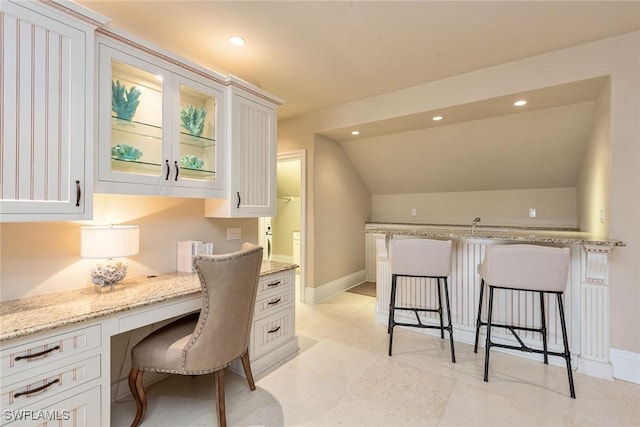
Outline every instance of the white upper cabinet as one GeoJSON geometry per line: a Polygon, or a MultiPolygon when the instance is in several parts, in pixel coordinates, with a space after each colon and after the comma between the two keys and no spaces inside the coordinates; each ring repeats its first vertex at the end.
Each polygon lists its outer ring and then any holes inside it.
{"type": "Polygon", "coordinates": [[[99,126],[96,192],[187,197],[219,197],[223,192],[224,181],[219,177],[222,158],[222,137],[224,133],[224,108],[225,96],[223,84],[180,67],[174,63],[141,51],[132,46],[100,36],[98,40],[99,60],[99,126]]]}
{"type": "Polygon", "coordinates": [[[91,218],[93,183],[93,140],[94,30],[103,18],[76,5],[57,2],[44,5],[39,2],[13,2],[2,0],[0,11],[0,107],[2,114],[0,125],[0,217],[2,221],[31,221],[76,220],[91,218]],[[74,11],[74,17],[63,12],[60,8],[74,11]]]}
{"type": "Polygon", "coordinates": [[[275,216],[276,210],[277,118],[276,109],[283,101],[256,91],[249,91],[242,87],[249,84],[230,76],[229,81],[228,111],[229,147],[225,164],[230,166],[224,173],[229,182],[227,192],[224,198],[205,200],[205,217],[266,217],[275,216]]]}

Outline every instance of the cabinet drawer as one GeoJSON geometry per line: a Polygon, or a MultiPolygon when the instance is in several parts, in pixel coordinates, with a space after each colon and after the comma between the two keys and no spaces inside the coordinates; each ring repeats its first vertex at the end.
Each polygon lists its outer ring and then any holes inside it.
{"type": "Polygon", "coordinates": [[[30,370],[48,363],[68,357],[101,346],[101,329],[99,324],[91,327],[76,330],[66,333],[44,338],[12,347],[4,348],[0,351],[0,369],[2,378],[27,370],[30,370]]]}
{"type": "Polygon", "coordinates": [[[43,374],[26,378],[17,378],[16,381],[10,384],[3,384],[0,393],[0,401],[1,405],[4,410],[10,410],[27,406],[30,410],[35,403],[48,397],[57,395],[62,392],[92,380],[100,377],[100,354],[62,367],[56,367],[43,374]]]}
{"type": "Polygon", "coordinates": [[[48,426],[67,427],[93,427],[101,425],[100,404],[100,385],[86,390],[55,395],[41,402],[38,406],[20,410],[14,410],[4,409],[1,424],[13,427],[44,427],[48,426]]]}
{"type": "Polygon", "coordinates": [[[258,319],[280,310],[287,305],[293,303],[294,299],[294,289],[285,289],[280,292],[276,293],[266,298],[256,301],[254,313],[254,319],[258,319]]]}
{"type": "Polygon", "coordinates": [[[281,290],[284,288],[293,288],[293,274],[286,272],[288,273],[275,274],[269,275],[264,277],[259,280],[257,296],[257,300],[258,300],[268,295],[277,290],[281,290]]]}
{"type": "Polygon", "coordinates": [[[260,320],[255,321],[253,335],[253,345],[251,351],[253,358],[258,358],[278,347],[288,340],[294,337],[294,314],[295,316],[294,307],[290,307],[265,318],[260,320]]]}

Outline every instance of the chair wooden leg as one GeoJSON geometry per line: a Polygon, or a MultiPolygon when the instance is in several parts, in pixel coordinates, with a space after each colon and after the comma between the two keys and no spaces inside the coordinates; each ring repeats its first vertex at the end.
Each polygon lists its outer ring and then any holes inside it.
{"type": "Polygon", "coordinates": [[[130,427],[135,427],[139,425],[146,412],[147,406],[147,401],[143,383],[143,379],[144,371],[132,368],[129,375],[129,387],[136,404],[136,415],[130,427]]]}
{"type": "Polygon", "coordinates": [[[256,389],[251,369],[249,357],[248,353],[248,349],[242,354],[241,359],[246,378],[252,391],[256,389]]]}
{"type": "Polygon", "coordinates": [[[214,377],[215,389],[217,398],[218,414],[218,422],[220,427],[226,427],[226,411],[225,406],[224,383],[224,368],[214,372],[214,377]]]}

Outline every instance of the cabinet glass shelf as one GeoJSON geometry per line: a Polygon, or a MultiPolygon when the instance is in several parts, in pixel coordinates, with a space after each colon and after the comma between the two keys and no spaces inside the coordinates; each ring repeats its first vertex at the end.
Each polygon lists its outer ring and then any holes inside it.
{"type": "MultiPolygon", "coordinates": [[[[158,175],[158,172],[166,168],[166,164],[147,162],[136,160],[129,160],[112,157],[112,168],[117,171],[124,172],[134,171],[137,173],[141,173],[151,175],[158,175]]],[[[201,179],[211,177],[215,177],[215,171],[201,168],[199,169],[184,167],[180,166],[180,177],[187,177],[201,179]]],[[[171,166],[170,176],[174,176],[174,165],[171,166]]]]}
{"type": "Polygon", "coordinates": [[[112,117],[112,131],[127,134],[134,136],[156,139],[160,141],[162,140],[162,127],[140,122],[120,119],[116,117],[112,117]]]}
{"type": "Polygon", "coordinates": [[[202,148],[207,148],[215,146],[215,139],[202,136],[195,136],[184,132],[180,132],[180,143],[186,145],[202,148]]]}
{"type": "MultiPolygon", "coordinates": [[[[141,137],[153,139],[160,141],[162,140],[162,127],[135,121],[129,121],[113,117],[112,118],[112,131],[137,137],[141,137]]],[[[215,146],[215,139],[202,136],[195,136],[185,132],[180,132],[180,143],[186,145],[201,148],[207,148],[215,146]]]]}

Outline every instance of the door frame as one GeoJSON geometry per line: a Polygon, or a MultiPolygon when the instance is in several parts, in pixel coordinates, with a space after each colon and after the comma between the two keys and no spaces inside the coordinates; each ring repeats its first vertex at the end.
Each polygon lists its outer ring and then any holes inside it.
{"type": "Polygon", "coordinates": [[[305,303],[306,265],[306,247],[307,235],[306,222],[307,214],[306,210],[307,200],[306,196],[307,182],[307,176],[306,149],[296,150],[278,153],[276,162],[294,160],[299,160],[300,166],[300,246],[299,289],[299,301],[305,303]]]}

